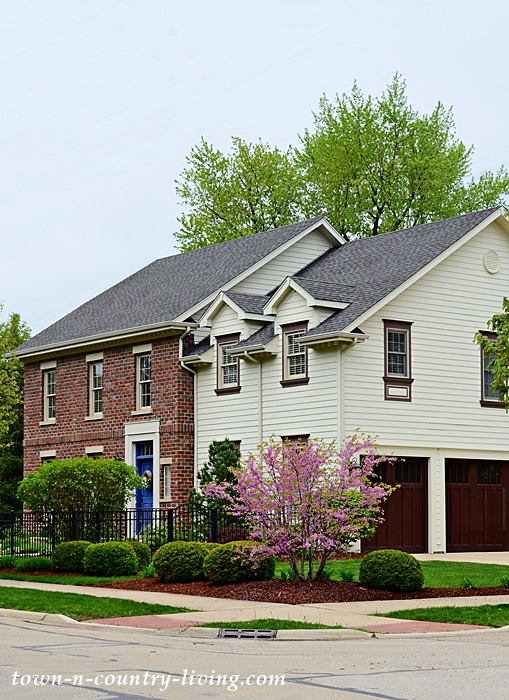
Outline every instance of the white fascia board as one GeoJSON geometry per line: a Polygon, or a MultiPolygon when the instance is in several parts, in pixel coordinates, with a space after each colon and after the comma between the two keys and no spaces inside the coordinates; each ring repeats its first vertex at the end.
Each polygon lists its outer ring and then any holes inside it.
{"type": "Polygon", "coordinates": [[[236,312],[239,320],[246,320],[267,321],[267,317],[262,314],[259,314],[247,312],[243,309],[226,294],[224,292],[220,292],[216,297],[214,301],[202,318],[200,322],[200,326],[205,327],[211,327],[214,319],[220,311],[223,305],[227,305],[236,312]]]}
{"type": "Polygon", "coordinates": [[[316,307],[327,308],[331,308],[341,310],[347,308],[350,304],[350,302],[337,302],[319,299],[315,299],[312,305],[316,307]]]}
{"type": "MultiPolygon", "coordinates": [[[[269,254],[231,280],[223,286],[223,290],[226,291],[233,288],[247,277],[256,271],[301,240],[309,234],[317,229],[321,228],[323,232],[331,243],[332,247],[340,246],[346,243],[345,239],[341,236],[327,220],[323,218],[303,231],[299,234],[277,248],[269,254]]],[[[184,312],[175,319],[180,322],[191,316],[201,309],[214,301],[217,295],[217,290],[215,292],[184,312]]]]}
{"type": "Polygon", "coordinates": [[[299,344],[304,345],[311,345],[318,342],[322,342],[328,340],[339,339],[343,339],[348,342],[352,342],[356,339],[356,342],[363,342],[370,338],[369,334],[363,334],[339,331],[337,332],[330,332],[321,334],[317,334],[309,337],[301,337],[299,340],[299,344]]]}
{"type": "Polygon", "coordinates": [[[86,337],[73,341],[66,341],[50,345],[31,348],[28,350],[15,353],[20,360],[39,356],[50,355],[56,352],[69,351],[82,349],[103,343],[113,343],[118,344],[122,341],[126,341],[134,340],[138,337],[153,333],[157,333],[174,330],[178,332],[188,329],[198,328],[199,324],[195,323],[188,323],[172,322],[168,324],[154,324],[98,335],[86,337]]]}
{"type": "Polygon", "coordinates": [[[500,207],[479,224],[443,252],[438,256],[395,289],[389,294],[350,323],[344,330],[347,331],[361,325],[364,322],[407,289],[426,274],[473,238],[486,227],[498,219],[497,223],[502,225],[509,236],[509,223],[504,215],[505,211],[504,207],[500,207]]]}
{"type": "Polygon", "coordinates": [[[307,306],[313,307],[317,301],[290,277],[286,277],[277,290],[265,305],[264,308],[264,313],[268,315],[275,315],[278,307],[290,290],[292,290],[299,294],[304,300],[307,306]]]}

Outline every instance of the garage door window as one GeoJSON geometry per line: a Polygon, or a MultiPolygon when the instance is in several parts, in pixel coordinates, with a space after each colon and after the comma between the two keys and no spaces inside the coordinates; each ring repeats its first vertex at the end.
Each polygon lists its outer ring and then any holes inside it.
{"type": "Polygon", "coordinates": [[[422,480],[421,461],[414,460],[401,462],[396,462],[395,467],[395,479],[396,483],[417,484],[421,484],[422,480]]]}
{"type": "Polygon", "coordinates": [[[501,466],[493,464],[483,465],[478,464],[478,485],[501,485],[501,466]]]}
{"type": "Polygon", "coordinates": [[[457,462],[446,462],[446,483],[451,484],[469,484],[469,463],[457,462]]]}

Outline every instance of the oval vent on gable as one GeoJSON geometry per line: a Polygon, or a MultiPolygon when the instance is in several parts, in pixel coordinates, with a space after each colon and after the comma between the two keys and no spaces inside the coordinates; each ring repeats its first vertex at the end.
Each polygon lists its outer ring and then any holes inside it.
{"type": "Polygon", "coordinates": [[[495,250],[489,250],[485,252],[483,258],[484,266],[487,271],[492,274],[497,273],[500,269],[500,256],[495,250]]]}

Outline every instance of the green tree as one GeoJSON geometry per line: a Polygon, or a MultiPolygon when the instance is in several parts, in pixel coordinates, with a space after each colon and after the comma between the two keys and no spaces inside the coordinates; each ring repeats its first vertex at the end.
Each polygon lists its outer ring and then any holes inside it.
{"type": "Polygon", "coordinates": [[[494,380],[491,387],[494,392],[499,392],[500,401],[504,403],[506,408],[506,412],[509,412],[509,299],[504,297],[502,304],[502,312],[494,315],[487,323],[488,327],[497,335],[496,339],[492,340],[481,333],[476,334],[475,339],[482,349],[484,356],[492,358],[488,366],[493,375],[494,380]]]}
{"type": "Polygon", "coordinates": [[[186,158],[188,166],[176,182],[176,190],[180,203],[190,210],[180,217],[181,230],[175,234],[183,252],[293,223],[301,215],[303,194],[302,179],[296,164],[293,149],[284,151],[259,142],[250,144],[234,136],[230,153],[225,155],[202,139],[201,144],[193,148],[190,155],[186,158]]]}
{"type": "Polygon", "coordinates": [[[501,204],[509,191],[509,175],[503,167],[495,174],[487,172],[477,180],[470,178],[473,147],[468,148],[456,137],[452,109],[447,109],[439,102],[430,115],[421,115],[408,104],[405,81],[397,74],[380,98],[365,97],[355,82],[350,95],[343,94],[330,101],[324,96],[320,101],[319,111],[314,116],[314,130],[306,130],[301,140],[300,162],[308,184],[308,196],[305,209],[308,215],[325,214],[347,239],[374,235],[501,204]]]}
{"type": "Polygon", "coordinates": [[[11,313],[6,322],[0,323],[0,511],[21,508],[21,503],[16,496],[17,487],[23,476],[23,365],[17,357],[12,353],[8,359],[3,357],[30,338],[30,329],[20,318],[19,314],[11,313]]]}
{"type": "Polygon", "coordinates": [[[28,474],[18,487],[18,497],[26,507],[33,511],[107,511],[123,509],[132,495],[133,491],[141,485],[141,479],[136,473],[134,467],[113,459],[93,459],[88,456],[65,460],[54,460],[40,465],[36,471],[28,474]]]}
{"type": "Polygon", "coordinates": [[[222,485],[226,487],[228,493],[231,493],[231,488],[238,482],[232,470],[238,468],[241,455],[239,448],[230,439],[226,438],[220,442],[215,440],[209,445],[208,452],[208,460],[198,474],[198,479],[200,490],[191,489],[189,495],[189,501],[196,504],[205,505],[212,507],[222,507],[227,502],[223,499],[219,499],[214,497],[206,497],[202,493],[206,487],[212,484],[222,485]]]}
{"type": "Polygon", "coordinates": [[[398,73],[380,97],[365,96],[355,82],[351,94],[336,95],[332,101],[323,95],[312,128],[304,132],[299,147],[281,151],[261,142],[251,144],[233,137],[231,152],[224,154],[204,141],[192,150],[176,188],[181,204],[188,210],[178,219],[182,229],[175,234],[183,252],[295,222],[300,218],[326,215],[346,239],[369,236],[502,204],[509,191],[509,175],[503,166],[496,173],[486,172],[476,179],[471,176],[473,147],[468,147],[457,138],[452,111],[439,102],[430,115],[421,115],[408,104],[405,80],[398,73]]]}

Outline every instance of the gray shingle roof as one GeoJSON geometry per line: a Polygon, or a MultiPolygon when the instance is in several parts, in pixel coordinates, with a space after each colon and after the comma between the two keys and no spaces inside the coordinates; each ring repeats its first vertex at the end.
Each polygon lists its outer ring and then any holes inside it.
{"type": "Polygon", "coordinates": [[[246,350],[252,347],[266,344],[275,337],[274,328],[274,323],[270,322],[246,339],[237,344],[233,349],[236,350],[241,349],[246,350]]]}
{"type": "Polygon", "coordinates": [[[150,325],[169,323],[194,306],[282,245],[324,218],[317,217],[309,220],[181,254],[159,259],[82,305],[23,344],[18,350],[22,351],[99,336],[150,325]]]}
{"type": "Polygon", "coordinates": [[[368,238],[349,242],[339,248],[331,249],[296,275],[296,281],[305,285],[305,280],[319,281],[325,279],[357,287],[357,296],[347,308],[337,312],[307,333],[308,337],[344,330],[363,314],[455,243],[500,207],[481,211],[368,238]]]}
{"type": "Polygon", "coordinates": [[[198,343],[189,347],[184,353],[183,357],[187,357],[196,355],[200,355],[209,350],[211,346],[210,339],[210,334],[204,338],[198,343]]]}
{"type": "Polygon", "coordinates": [[[357,285],[346,285],[324,280],[323,279],[317,280],[305,277],[300,277],[294,276],[293,278],[301,287],[315,298],[314,299],[335,302],[351,302],[357,297],[357,285]]]}
{"type": "Polygon", "coordinates": [[[224,293],[244,311],[248,313],[259,314],[263,314],[263,309],[269,298],[268,296],[264,296],[251,294],[239,293],[228,291],[224,293]]]}

